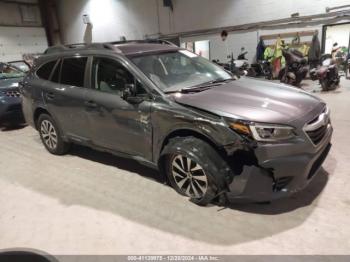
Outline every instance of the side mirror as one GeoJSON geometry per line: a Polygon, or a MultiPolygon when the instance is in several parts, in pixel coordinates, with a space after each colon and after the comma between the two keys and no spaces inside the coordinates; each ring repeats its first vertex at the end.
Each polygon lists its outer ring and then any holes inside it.
{"type": "Polygon", "coordinates": [[[139,104],[143,102],[144,100],[144,98],[139,96],[136,96],[136,88],[135,84],[126,84],[124,89],[121,95],[122,99],[123,99],[131,104],[139,104]]]}
{"type": "Polygon", "coordinates": [[[122,91],[121,95],[122,99],[127,100],[128,98],[129,97],[134,96],[136,93],[136,89],[134,84],[125,84],[124,90],[122,91]]]}
{"type": "Polygon", "coordinates": [[[144,101],[144,97],[138,96],[131,96],[129,97],[125,100],[131,104],[139,104],[143,102],[144,101]]]}

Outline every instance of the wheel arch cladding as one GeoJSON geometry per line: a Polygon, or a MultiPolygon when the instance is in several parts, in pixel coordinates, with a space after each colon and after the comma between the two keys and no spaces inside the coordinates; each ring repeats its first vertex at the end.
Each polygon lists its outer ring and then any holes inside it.
{"type": "Polygon", "coordinates": [[[45,109],[41,107],[39,107],[35,109],[33,117],[36,129],[38,129],[38,122],[40,115],[45,114],[52,116],[51,115],[46,109],[45,109]]]}
{"type": "Polygon", "coordinates": [[[183,129],[179,129],[175,130],[170,133],[164,138],[161,146],[158,153],[157,158],[157,162],[159,170],[164,171],[164,161],[163,161],[167,154],[163,154],[164,149],[171,139],[178,137],[184,138],[189,137],[194,137],[204,141],[214,148],[221,156],[224,154],[224,149],[207,136],[199,132],[192,129],[189,129],[185,128],[183,129]]]}
{"type": "Polygon", "coordinates": [[[205,169],[210,171],[210,176],[216,188],[216,191],[219,192],[227,191],[228,187],[228,183],[232,181],[233,176],[232,171],[229,167],[227,163],[222,157],[220,152],[208,142],[200,138],[193,136],[187,136],[183,137],[179,136],[175,136],[169,139],[169,143],[165,145],[164,149],[161,155],[161,159],[160,163],[162,171],[166,171],[166,162],[168,162],[170,158],[169,157],[175,152],[184,152],[192,154],[188,152],[196,152],[195,155],[203,160],[208,159],[202,165],[205,169]],[[212,162],[216,163],[212,165],[208,163],[212,161],[212,162]],[[207,165],[209,164],[210,169],[207,165]]]}

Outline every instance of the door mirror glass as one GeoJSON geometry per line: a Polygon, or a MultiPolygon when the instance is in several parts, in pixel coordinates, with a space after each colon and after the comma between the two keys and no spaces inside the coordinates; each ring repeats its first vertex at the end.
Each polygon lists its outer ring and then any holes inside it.
{"type": "Polygon", "coordinates": [[[126,100],[130,97],[132,97],[136,95],[136,88],[134,84],[125,84],[125,87],[121,94],[121,97],[125,100],[126,100]]]}
{"type": "Polygon", "coordinates": [[[125,100],[131,104],[139,104],[143,102],[144,101],[144,97],[138,96],[130,96],[125,100]]]}
{"type": "Polygon", "coordinates": [[[138,96],[137,88],[135,84],[127,84],[126,83],[125,88],[122,93],[122,98],[128,102],[132,104],[138,104],[144,101],[144,97],[142,96],[138,96]]]}

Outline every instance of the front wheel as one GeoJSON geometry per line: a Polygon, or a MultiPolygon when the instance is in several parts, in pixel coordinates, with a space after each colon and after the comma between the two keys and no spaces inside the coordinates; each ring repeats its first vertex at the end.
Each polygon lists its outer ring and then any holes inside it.
{"type": "Polygon", "coordinates": [[[332,90],[332,86],[330,82],[331,81],[329,81],[326,79],[321,79],[320,82],[322,90],[323,91],[328,91],[332,90]]]}
{"type": "Polygon", "coordinates": [[[38,131],[39,131],[42,142],[47,150],[51,153],[57,155],[61,155],[65,154],[69,150],[70,144],[64,141],[62,137],[62,134],[58,126],[49,114],[41,114],[38,120],[38,131]]]}
{"type": "Polygon", "coordinates": [[[218,193],[224,189],[225,182],[225,177],[230,171],[230,169],[225,161],[211,145],[195,137],[177,137],[172,139],[171,139],[164,149],[162,154],[164,157],[164,169],[169,182],[174,189],[180,194],[189,197],[191,201],[199,205],[207,205],[215,199],[218,193]]]}

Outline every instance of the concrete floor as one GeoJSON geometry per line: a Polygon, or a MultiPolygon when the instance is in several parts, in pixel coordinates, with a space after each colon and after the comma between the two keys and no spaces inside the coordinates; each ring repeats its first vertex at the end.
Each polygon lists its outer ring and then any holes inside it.
{"type": "MultiPolygon", "coordinates": [[[[350,81],[342,80],[342,86],[339,90],[329,93],[314,93],[327,101],[332,111],[332,117],[335,130],[333,142],[334,146],[322,169],[313,182],[306,190],[289,199],[280,200],[269,205],[237,204],[223,210],[216,206],[198,207],[176,193],[170,188],[164,185],[156,172],[133,161],[123,159],[81,147],[74,147],[71,154],[61,157],[50,155],[43,147],[36,132],[30,127],[0,132],[0,249],[5,248],[24,247],[42,250],[55,255],[60,254],[350,254],[350,135],[350,81]]],[[[314,89],[315,83],[307,81],[303,88],[310,90],[314,89]]]]}

